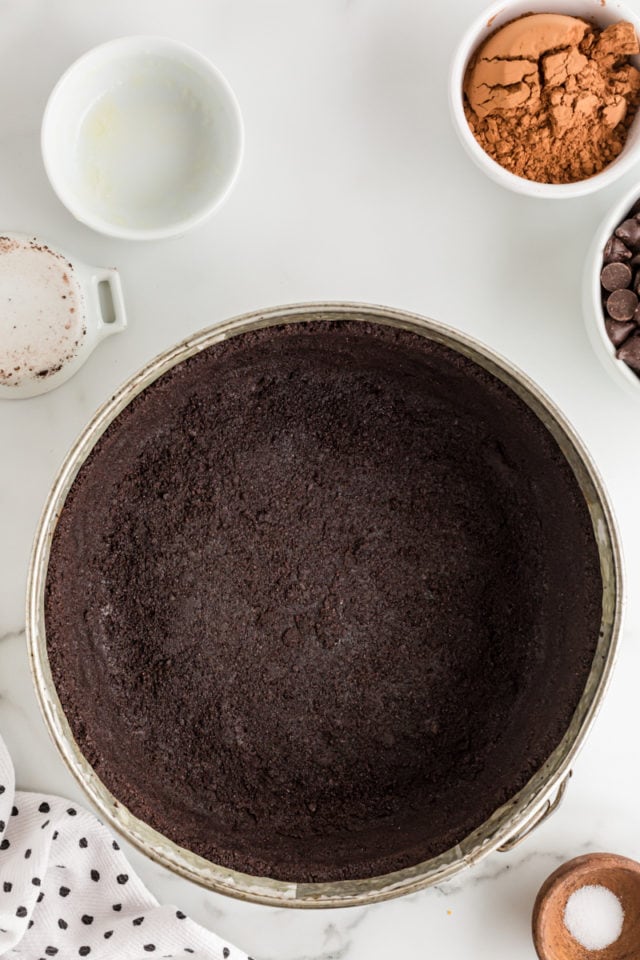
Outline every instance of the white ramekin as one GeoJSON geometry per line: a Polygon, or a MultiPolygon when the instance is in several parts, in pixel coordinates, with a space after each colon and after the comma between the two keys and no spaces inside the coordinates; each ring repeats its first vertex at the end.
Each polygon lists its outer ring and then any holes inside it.
{"type": "MultiPolygon", "coordinates": [[[[640,16],[619,0],[574,0],[516,0],[512,2],[498,0],[484,11],[467,30],[455,52],[450,71],[449,90],[450,107],[454,126],[466,151],[474,162],[495,182],[512,191],[535,197],[561,199],[582,196],[604,188],[625,174],[640,158],[640,114],[633,120],[625,147],[619,156],[601,172],[587,179],[569,184],[549,184],[536,182],[511,173],[490,157],[479,144],[471,131],[464,112],[463,85],[467,65],[475,51],[498,27],[520,16],[530,13],[560,13],[583,18],[603,26],[622,20],[632,21],[640,37],[640,16]]],[[[640,57],[635,57],[633,62],[640,68],[640,57]]]]}
{"type": "Polygon", "coordinates": [[[608,337],[605,326],[605,315],[602,305],[601,294],[600,275],[603,264],[603,250],[609,238],[634,204],[640,197],[640,185],[634,185],[604,217],[594,237],[586,259],[583,280],[583,310],[589,338],[597,355],[611,376],[629,393],[640,399],[640,379],[626,363],[616,357],[616,349],[608,337]]]}
{"type": "Polygon", "coordinates": [[[43,116],[41,142],[44,165],[52,187],[62,202],[79,221],[102,233],[126,239],[158,239],[184,233],[213,213],[228,195],[239,172],[243,151],[243,122],[237,101],[226,79],[206,57],[186,45],[164,37],[133,36],[112,40],[85,53],[65,72],[52,91],[43,116]],[[112,152],[115,137],[122,153],[112,152]]]}

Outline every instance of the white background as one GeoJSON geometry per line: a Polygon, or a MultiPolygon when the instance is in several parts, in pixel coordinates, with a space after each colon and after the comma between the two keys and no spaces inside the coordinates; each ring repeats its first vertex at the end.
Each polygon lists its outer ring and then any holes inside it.
{"type": "Polygon", "coordinates": [[[522,198],[499,189],[469,162],[454,136],[447,110],[447,66],[458,38],[484,5],[479,0],[192,0],[0,0],[0,229],[36,234],[88,262],[120,268],[129,316],[128,331],[103,343],[76,377],[58,390],[35,400],[0,403],[0,726],[16,762],[19,786],[82,797],[48,739],[32,693],[24,640],[24,593],[30,544],[44,498],[68,447],[98,405],[140,365],[190,332],[246,310],[299,300],[348,298],[413,309],[463,330],[496,348],[537,380],[573,421],[603,473],[621,526],[628,570],[628,607],[619,665],[604,709],[575,769],[563,808],[511,855],[495,855],[454,883],[373,908],[310,913],[245,905],[195,888],[132,852],[133,863],[159,898],[172,901],[261,960],[379,960],[401,956],[451,960],[533,960],[529,917],[538,886],[558,862],[588,850],[608,850],[640,858],[638,749],[640,601],[635,589],[640,571],[640,401],[634,404],[601,368],[586,339],[580,304],[581,273],[588,244],[604,212],[640,173],[590,198],[555,203],[522,198]],[[239,98],[246,125],[246,157],[236,189],[216,217],[184,238],[145,244],[108,240],[77,224],[55,198],[45,178],[39,151],[39,123],[48,93],[63,70],[83,51],[105,40],[130,33],[160,33],[188,42],[208,55],[224,71],[239,98]]]}

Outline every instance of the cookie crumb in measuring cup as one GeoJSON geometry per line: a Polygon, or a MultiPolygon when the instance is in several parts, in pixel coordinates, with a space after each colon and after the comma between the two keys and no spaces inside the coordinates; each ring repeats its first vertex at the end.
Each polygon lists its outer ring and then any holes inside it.
{"type": "Polygon", "coordinates": [[[76,357],[86,334],[85,305],[82,290],[76,278],[73,265],[62,255],[34,239],[24,240],[9,236],[0,236],[0,385],[17,389],[31,382],[44,380],[56,374],[76,357]]]}

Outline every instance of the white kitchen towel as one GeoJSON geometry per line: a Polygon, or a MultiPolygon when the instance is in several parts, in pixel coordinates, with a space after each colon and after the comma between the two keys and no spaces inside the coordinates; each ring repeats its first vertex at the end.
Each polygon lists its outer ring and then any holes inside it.
{"type": "Polygon", "coordinates": [[[25,960],[75,960],[84,956],[92,960],[157,960],[168,957],[201,960],[248,960],[245,954],[195,923],[174,907],[159,905],[132,870],[115,839],[93,815],[63,798],[15,791],[14,769],[8,752],[0,736],[0,956],[25,960]]]}

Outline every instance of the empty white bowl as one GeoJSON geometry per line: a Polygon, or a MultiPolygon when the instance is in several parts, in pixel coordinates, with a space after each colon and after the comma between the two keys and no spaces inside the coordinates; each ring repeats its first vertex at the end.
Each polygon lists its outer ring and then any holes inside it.
{"type": "MultiPolygon", "coordinates": [[[[465,149],[473,161],[496,183],[518,193],[541,198],[562,199],[586,195],[608,186],[627,172],[640,158],[640,112],[634,119],[624,148],[619,156],[599,173],[587,179],[568,184],[547,184],[523,178],[507,170],[483,149],[473,135],[464,112],[463,84],[468,63],[475,52],[497,28],[521,16],[532,13],[556,13],[579,17],[603,27],[622,20],[632,21],[640,37],[640,16],[619,0],[555,0],[498,0],[476,19],[465,33],[454,55],[449,78],[449,101],[454,127],[465,149]]],[[[632,62],[640,69],[640,57],[633,57],[632,62]]]]}
{"type": "Polygon", "coordinates": [[[243,149],[243,126],[239,106],[227,81],[206,57],[184,44],[163,37],[131,36],[108,42],[87,52],[66,71],[51,93],[43,118],[41,140],[45,170],[59,199],[77,219],[103,234],[129,239],[156,239],[183,233],[213,213],[228,195],[239,171],[243,149]]]}
{"type": "Polygon", "coordinates": [[[583,281],[583,309],[589,338],[595,351],[606,370],[627,392],[640,400],[640,379],[626,363],[616,357],[616,348],[608,337],[605,325],[605,313],[602,305],[600,275],[602,269],[604,248],[609,238],[624,219],[629,211],[640,197],[640,186],[636,185],[625,194],[605,216],[596,232],[586,260],[583,281]]]}

